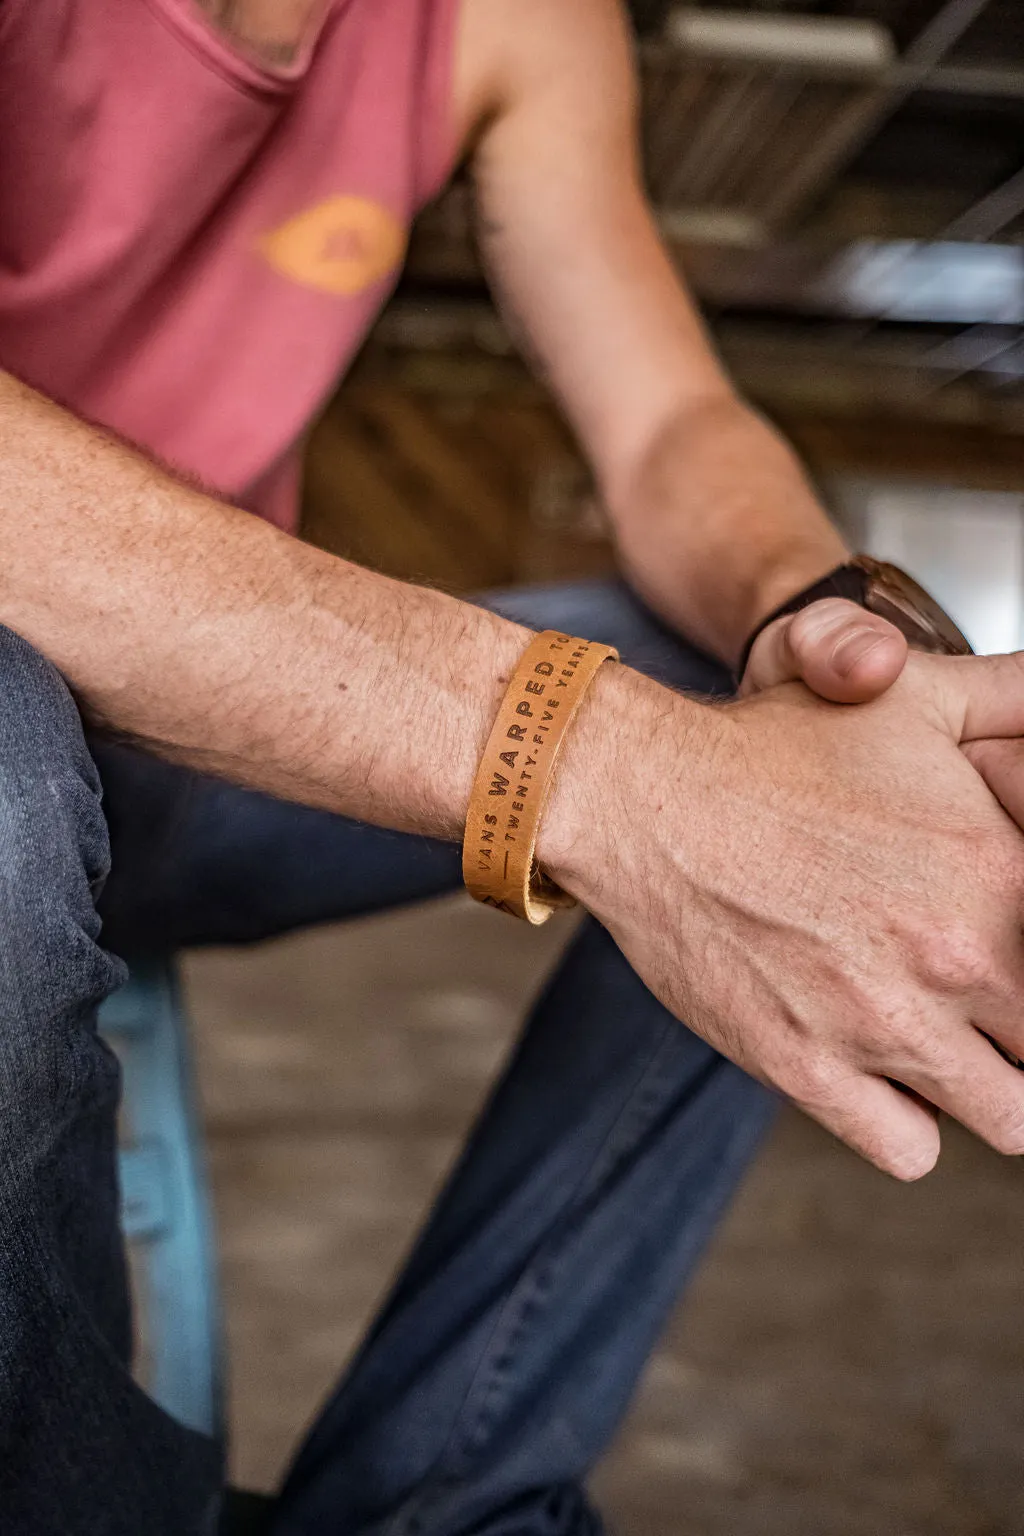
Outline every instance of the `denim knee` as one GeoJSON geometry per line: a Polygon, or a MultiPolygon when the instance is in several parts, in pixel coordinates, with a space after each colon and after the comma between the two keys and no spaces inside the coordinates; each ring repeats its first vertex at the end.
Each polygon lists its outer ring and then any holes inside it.
{"type": "Polygon", "coordinates": [[[74,700],[56,669],[21,637],[0,625],[0,1105],[0,1145],[10,1152],[19,1126],[37,1128],[83,1098],[109,1100],[116,1092],[116,1067],[91,1028],[95,1005],[120,982],[122,967],[99,947],[95,899],[107,871],[109,855],[98,777],[87,750],[74,700]]]}

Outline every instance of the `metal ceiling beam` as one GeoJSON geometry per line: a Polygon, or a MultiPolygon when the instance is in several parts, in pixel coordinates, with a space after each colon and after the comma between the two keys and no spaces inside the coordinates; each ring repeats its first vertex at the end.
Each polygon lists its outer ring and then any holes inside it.
{"type": "Polygon", "coordinates": [[[940,65],[924,70],[919,66],[899,64],[893,68],[893,83],[907,86],[911,91],[920,89],[966,97],[985,97],[995,100],[1024,101],[1024,66],[1017,67],[940,65]]]}
{"type": "MultiPolygon", "coordinates": [[[[825,122],[800,99],[776,126],[765,197],[758,187],[754,210],[765,227],[777,227],[794,216],[858,151],[914,90],[936,86],[934,75],[945,56],[983,12],[989,0],[947,0],[898,60],[886,28],[853,18],[676,9],[667,17],[661,43],[647,49],[653,69],[670,79],[674,55],[683,85],[693,94],[691,80],[711,82],[702,88],[706,105],[697,120],[694,139],[671,180],[679,185],[681,196],[666,185],[662,199],[670,204],[721,201],[740,173],[725,174],[727,186],[717,187],[715,169],[720,160],[730,167],[737,161],[733,140],[750,131],[749,117],[761,122],[760,159],[766,144],[773,144],[772,109],[806,87],[834,93],[825,122]],[[701,167],[698,187],[685,172],[693,161],[701,167]],[[715,114],[719,108],[726,121],[719,126],[715,114]]],[[[750,203],[750,188],[740,202],[750,203]]],[[[750,182],[749,170],[739,180],[750,182]]]]}
{"type": "MultiPolygon", "coordinates": [[[[926,67],[897,60],[872,75],[871,83],[906,95],[919,90],[956,96],[1015,102],[1024,101],[1024,64],[1016,66],[949,64],[926,67]]],[[[792,76],[797,79],[824,82],[841,82],[850,78],[850,66],[823,57],[815,60],[774,58],[763,67],[777,78],[792,76]]],[[[677,49],[659,40],[644,44],[641,49],[641,60],[650,65],[663,64],[677,55],[677,49]]]]}
{"type": "Polygon", "coordinates": [[[1024,167],[1000,186],[969,208],[947,227],[941,238],[954,241],[990,241],[1024,213],[1024,167]]]}
{"type": "MultiPolygon", "coordinates": [[[[921,83],[912,79],[902,84],[881,84],[848,107],[790,177],[778,187],[766,211],[768,220],[777,223],[794,212],[824,181],[830,172],[849,162],[878,129],[921,83]]],[[[902,60],[914,76],[923,77],[937,66],[983,11],[989,0],[946,0],[931,21],[905,51],[902,60]]]]}
{"type": "Polygon", "coordinates": [[[751,65],[766,69],[824,70],[839,79],[850,74],[871,79],[898,57],[889,29],[876,23],[856,18],[762,12],[704,10],[680,6],[667,17],[663,36],[667,43],[690,58],[751,65]]]}
{"type": "Polygon", "coordinates": [[[941,62],[987,7],[989,0],[947,0],[904,52],[903,59],[906,64],[929,69],[941,62]]]}

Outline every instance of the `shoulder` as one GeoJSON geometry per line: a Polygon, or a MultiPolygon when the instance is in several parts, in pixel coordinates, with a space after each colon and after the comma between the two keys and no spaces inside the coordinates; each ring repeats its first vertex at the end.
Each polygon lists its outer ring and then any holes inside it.
{"type": "Polygon", "coordinates": [[[635,90],[632,31],[622,0],[461,0],[454,74],[454,110],[463,152],[471,152],[485,131],[495,120],[527,108],[537,99],[562,101],[568,121],[589,103],[596,104],[609,119],[633,110],[635,90]]]}

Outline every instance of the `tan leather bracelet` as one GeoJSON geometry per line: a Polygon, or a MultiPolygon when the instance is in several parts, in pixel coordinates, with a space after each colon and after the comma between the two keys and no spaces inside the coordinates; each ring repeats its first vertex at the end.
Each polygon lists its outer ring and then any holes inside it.
{"type": "Polygon", "coordinates": [[[559,748],[589,684],[605,659],[619,660],[615,649],[549,630],[537,635],[524,653],[513,676],[487,742],[469,802],[463,847],[463,873],[466,886],[476,899],[536,925],[545,922],[555,908],[574,905],[574,900],[536,866],[535,846],[559,748]]]}

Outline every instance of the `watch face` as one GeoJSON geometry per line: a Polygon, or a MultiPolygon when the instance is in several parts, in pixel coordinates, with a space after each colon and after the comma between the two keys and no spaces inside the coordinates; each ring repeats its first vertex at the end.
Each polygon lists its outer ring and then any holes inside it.
{"type": "Polygon", "coordinates": [[[972,655],[972,648],[966,638],[939,604],[915,581],[897,566],[859,555],[853,563],[863,571],[868,579],[864,605],[896,625],[914,648],[938,654],[957,655],[972,655]]]}

